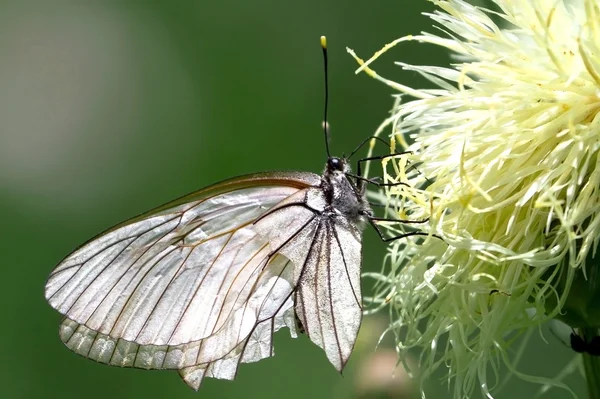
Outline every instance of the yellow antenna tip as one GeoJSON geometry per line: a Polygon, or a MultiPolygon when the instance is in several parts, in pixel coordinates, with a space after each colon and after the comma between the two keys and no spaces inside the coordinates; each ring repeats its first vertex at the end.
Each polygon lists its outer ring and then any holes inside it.
{"type": "Polygon", "coordinates": [[[320,39],[321,47],[324,49],[328,48],[327,47],[327,43],[326,36],[321,36],[320,39]]]}

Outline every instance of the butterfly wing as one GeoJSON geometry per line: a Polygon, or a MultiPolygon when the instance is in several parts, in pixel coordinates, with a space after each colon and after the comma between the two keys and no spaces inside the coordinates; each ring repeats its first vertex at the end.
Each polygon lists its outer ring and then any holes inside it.
{"type": "MultiPolygon", "coordinates": [[[[114,227],[83,245],[59,264],[50,276],[46,285],[46,297],[51,305],[66,317],[61,328],[61,339],[75,352],[101,362],[123,366],[180,369],[187,383],[196,388],[204,374],[219,378],[232,378],[238,363],[255,361],[272,354],[270,335],[283,325],[294,326],[290,298],[299,276],[296,265],[281,254],[281,247],[292,245],[292,239],[277,246],[256,228],[255,221],[283,202],[301,202],[306,189],[319,185],[320,177],[314,174],[292,172],[258,174],[226,181],[179,199],[114,227]]],[[[297,216],[291,207],[288,212],[298,223],[285,232],[290,237],[300,236],[312,213],[297,216]]]]}
{"type": "MultiPolygon", "coordinates": [[[[362,299],[360,283],[360,274],[362,251],[362,224],[348,216],[336,211],[329,206],[324,191],[320,188],[312,187],[303,192],[304,200],[290,205],[285,201],[275,207],[269,213],[269,217],[257,222],[257,229],[272,242],[279,245],[290,238],[280,234],[272,226],[281,224],[286,220],[293,224],[300,225],[304,223],[302,231],[293,237],[293,245],[283,246],[279,253],[292,261],[296,266],[294,270],[294,281],[298,281],[295,297],[295,313],[305,332],[313,342],[324,350],[329,360],[338,371],[342,371],[353,349],[362,319],[362,299]],[[287,213],[292,206],[297,220],[290,219],[287,213]]],[[[352,190],[345,195],[356,195],[352,190]]]]}
{"type": "Polygon", "coordinates": [[[248,363],[257,361],[274,355],[272,340],[273,333],[286,325],[292,331],[292,337],[296,338],[294,323],[293,308],[291,299],[288,299],[279,312],[274,318],[259,322],[250,336],[239,344],[232,352],[225,357],[216,361],[197,365],[180,369],[179,373],[183,380],[191,387],[197,391],[204,377],[227,379],[231,380],[235,377],[239,363],[248,363]]]}
{"type": "MultiPolygon", "coordinates": [[[[290,328],[292,337],[296,337],[292,302],[289,294],[292,288],[285,278],[272,278],[273,284],[258,284],[259,288],[243,311],[249,314],[256,309],[257,301],[264,302],[257,318],[256,312],[252,319],[245,318],[251,331],[244,339],[243,326],[234,323],[223,329],[228,335],[216,334],[205,339],[175,346],[163,345],[142,345],[121,339],[117,339],[97,332],[66,318],[61,325],[60,334],[62,341],[73,351],[85,357],[104,363],[117,366],[150,369],[178,369],[181,376],[188,385],[197,391],[203,378],[208,377],[224,379],[234,379],[239,362],[254,362],[274,355],[272,343],[272,334],[284,326],[290,328]],[[222,349],[228,345],[227,337],[234,337],[234,342],[238,342],[234,349],[228,352],[222,349]],[[217,360],[208,361],[209,355],[217,360]],[[285,296],[286,300],[280,301],[281,296],[285,296]]],[[[287,267],[290,261],[279,256],[268,267],[274,269],[287,267]]]]}
{"type": "Polygon", "coordinates": [[[361,231],[353,224],[342,218],[333,220],[323,219],[318,225],[315,241],[315,245],[310,253],[297,288],[295,304],[295,312],[306,333],[313,342],[324,350],[328,359],[338,371],[342,371],[353,349],[362,319],[362,298],[360,284],[361,246],[362,236],[361,231]]]}

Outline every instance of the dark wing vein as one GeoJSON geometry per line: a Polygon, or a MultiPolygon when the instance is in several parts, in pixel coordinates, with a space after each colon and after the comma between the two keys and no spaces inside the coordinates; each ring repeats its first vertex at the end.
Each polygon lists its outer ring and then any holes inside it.
{"type": "MultiPolygon", "coordinates": [[[[321,268],[326,267],[328,297],[326,299],[329,303],[331,319],[331,323],[335,340],[335,349],[337,349],[340,363],[344,364],[339,334],[338,334],[336,322],[336,314],[335,314],[333,301],[335,297],[335,294],[332,289],[332,281],[331,272],[332,268],[329,261],[331,260],[332,254],[332,230],[334,230],[333,221],[328,220],[324,222],[326,225],[326,240],[325,240],[327,247],[325,262],[321,257],[317,267],[321,268]]],[[[340,245],[340,250],[343,260],[343,252],[340,245]]],[[[321,342],[325,342],[324,336],[321,342]]],[[[318,271],[315,275],[319,275],[318,271]]]]}

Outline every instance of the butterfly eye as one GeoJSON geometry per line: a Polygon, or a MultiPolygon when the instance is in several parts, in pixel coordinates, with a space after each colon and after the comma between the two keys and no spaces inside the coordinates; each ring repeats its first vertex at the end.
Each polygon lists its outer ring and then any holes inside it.
{"type": "Polygon", "coordinates": [[[343,168],[343,163],[341,159],[337,157],[330,157],[328,160],[328,165],[330,170],[337,170],[341,171],[343,168]]]}

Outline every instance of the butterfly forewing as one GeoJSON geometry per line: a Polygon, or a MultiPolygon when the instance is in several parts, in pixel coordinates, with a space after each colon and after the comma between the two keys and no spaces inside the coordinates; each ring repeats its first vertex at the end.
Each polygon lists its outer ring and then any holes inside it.
{"type": "Polygon", "coordinates": [[[269,244],[253,230],[252,222],[267,209],[314,182],[315,174],[294,174],[295,179],[276,179],[266,174],[239,179],[235,185],[228,182],[229,191],[215,193],[213,188],[203,190],[188,202],[170,207],[161,207],[160,211],[114,228],[84,245],[60,263],[52,273],[46,285],[46,296],[52,306],[69,318],[92,329],[115,338],[121,338],[141,344],[174,345],[191,342],[211,335],[218,331],[234,310],[246,301],[269,252],[269,244]]]}

